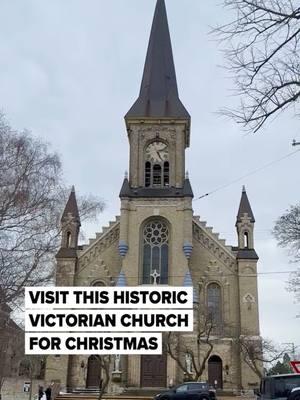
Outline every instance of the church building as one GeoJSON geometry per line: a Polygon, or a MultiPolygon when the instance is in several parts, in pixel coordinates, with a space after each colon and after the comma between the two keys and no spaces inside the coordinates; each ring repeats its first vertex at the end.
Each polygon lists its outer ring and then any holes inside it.
{"type": "MultiPolygon", "coordinates": [[[[242,190],[239,210],[229,210],[233,214],[238,211],[235,223],[237,232],[237,246],[226,245],[224,240],[193,213],[193,193],[191,184],[185,169],[185,150],[190,146],[191,118],[179,97],[166,9],[164,0],[157,0],[139,96],[125,116],[125,121],[130,150],[128,174],[124,179],[120,192],[120,215],[92,239],[88,245],[80,246],[78,242],[80,227],[80,219],[74,189],[71,193],[62,216],[62,233],[61,246],[57,255],[56,286],[125,286],[148,285],[193,286],[195,306],[202,322],[208,315],[214,323],[209,333],[210,353],[206,352],[205,343],[197,353],[197,322],[194,332],[181,334],[177,337],[177,349],[189,349],[186,353],[172,357],[165,348],[161,356],[145,355],[117,356],[111,367],[111,376],[108,392],[120,393],[129,390],[158,389],[182,382],[193,375],[193,365],[190,358],[193,347],[197,358],[208,355],[200,380],[209,382],[217,388],[225,390],[254,388],[258,383],[259,379],[245,362],[240,352],[239,339],[248,335],[260,341],[257,284],[257,255],[254,248],[254,216],[245,189],[242,190]],[[179,364],[186,365],[187,373],[179,364]]],[[[88,389],[98,386],[101,372],[93,354],[89,356],[49,356],[46,369],[46,381],[59,381],[63,389],[71,391],[88,389]]]]}

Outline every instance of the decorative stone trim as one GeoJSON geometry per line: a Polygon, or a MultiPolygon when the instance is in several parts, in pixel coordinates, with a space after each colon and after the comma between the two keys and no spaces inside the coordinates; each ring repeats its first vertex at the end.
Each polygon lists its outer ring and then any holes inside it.
{"type": "Polygon", "coordinates": [[[79,255],[80,266],[83,267],[91,263],[94,259],[98,258],[101,253],[119,239],[120,229],[120,223],[116,222],[111,228],[100,237],[93,242],[87,249],[83,251],[83,253],[79,255]]]}
{"type": "Polygon", "coordinates": [[[118,247],[120,256],[123,258],[125,257],[128,251],[128,247],[129,248],[127,244],[124,240],[120,240],[119,243],[118,247]]]}
{"type": "Polygon", "coordinates": [[[236,259],[234,254],[227,248],[222,244],[220,240],[217,239],[208,233],[205,228],[201,226],[194,220],[193,223],[193,238],[203,245],[207,250],[221,261],[226,265],[234,271],[236,267],[236,259]]]}
{"type": "Polygon", "coordinates": [[[193,247],[193,245],[191,243],[187,242],[185,242],[183,246],[183,251],[187,259],[190,259],[192,253],[193,247]]]}
{"type": "Polygon", "coordinates": [[[243,297],[243,302],[246,303],[254,303],[256,302],[255,298],[252,294],[248,293],[246,293],[243,297]]]}

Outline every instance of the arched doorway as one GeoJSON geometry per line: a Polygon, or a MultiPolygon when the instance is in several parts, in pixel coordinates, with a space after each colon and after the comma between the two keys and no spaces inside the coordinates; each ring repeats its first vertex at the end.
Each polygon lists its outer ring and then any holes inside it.
{"type": "Polygon", "coordinates": [[[87,374],[86,387],[89,388],[98,388],[100,387],[101,379],[101,366],[100,361],[97,356],[91,355],[88,359],[87,370],[87,374]]]}
{"type": "Polygon", "coordinates": [[[161,355],[145,355],[141,356],[141,387],[148,387],[165,388],[167,383],[166,381],[167,375],[167,358],[165,353],[161,355]]]}
{"type": "Polygon", "coordinates": [[[208,378],[209,384],[213,386],[218,389],[222,389],[223,387],[223,375],[222,370],[223,372],[222,363],[222,359],[218,356],[214,355],[209,358],[208,363],[208,378]]]}

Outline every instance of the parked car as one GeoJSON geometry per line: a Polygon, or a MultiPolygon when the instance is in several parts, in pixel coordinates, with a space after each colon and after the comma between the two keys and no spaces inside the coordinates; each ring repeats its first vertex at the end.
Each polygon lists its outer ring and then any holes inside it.
{"type": "Polygon", "coordinates": [[[210,384],[203,382],[186,382],[173,388],[169,390],[161,392],[154,397],[154,400],[216,400],[215,390],[208,385],[210,384]]]}
{"type": "Polygon", "coordinates": [[[256,393],[259,399],[262,400],[280,399],[281,400],[300,400],[300,374],[284,374],[280,375],[276,375],[268,376],[262,378],[259,391],[256,393]]]}

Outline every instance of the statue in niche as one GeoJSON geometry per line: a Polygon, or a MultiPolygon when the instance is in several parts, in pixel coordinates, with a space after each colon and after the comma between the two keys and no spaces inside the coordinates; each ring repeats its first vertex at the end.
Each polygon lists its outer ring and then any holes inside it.
{"type": "Polygon", "coordinates": [[[192,374],[192,358],[191,354],[187,353],[186,352],[185,359],[186,365],[186,369],[188,374],[192,374]]]}
{"type": "Polygon", "coordinates": [[[121,355],[117,354],[116,356],[115,354],[114,365],[114,372],[119,372],[121,371],[120,367],[121,355]]]}

